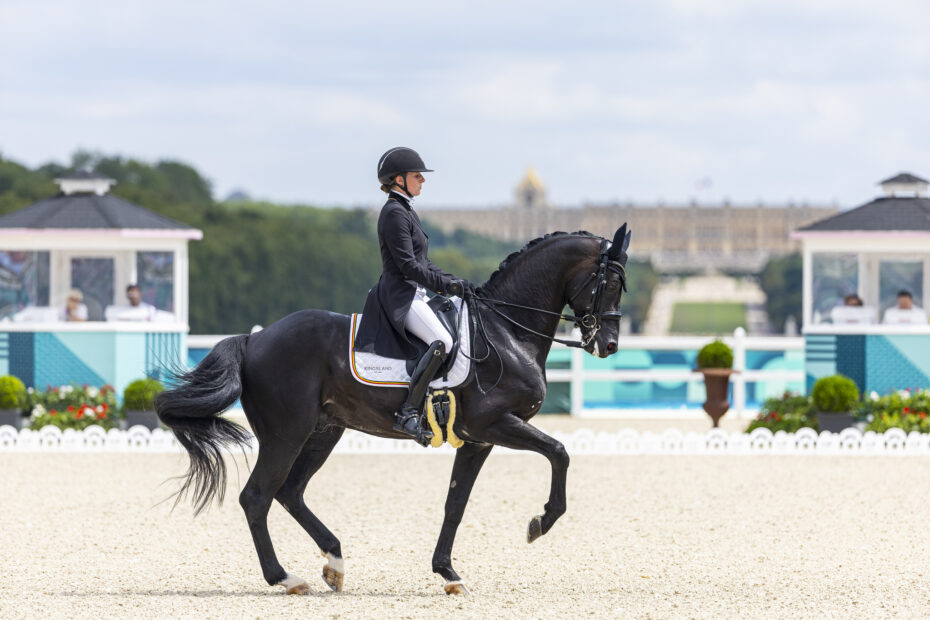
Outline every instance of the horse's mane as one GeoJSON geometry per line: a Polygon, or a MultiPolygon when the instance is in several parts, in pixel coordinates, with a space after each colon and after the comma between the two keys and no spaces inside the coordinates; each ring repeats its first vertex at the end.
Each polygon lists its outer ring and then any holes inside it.
{"type": "Polygon", "coordinates": [[[546,234],[530,241],[522,248],[508,255],[499,265],[497,270],[493,272],[487,281],[484,286],[492,285],[501,275],[516,259],[529,250],[543,242],[554,238],[571,236],[590,237],[601,238],[597,235],[583,230],[570,233],[562,231],[558,231],[546,234]]]}

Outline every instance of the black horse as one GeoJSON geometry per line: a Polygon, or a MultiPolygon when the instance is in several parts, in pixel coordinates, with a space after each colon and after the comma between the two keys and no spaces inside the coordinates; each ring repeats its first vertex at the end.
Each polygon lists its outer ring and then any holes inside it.
{"type": "MultiPolygon", "coordinates": [[[[341,590],[344,572],[340,542],[305,504],[303,495],[309,480],[327,459],[346,428],[388,438],[408,438],[392,430],[392,413],[401,405],[406,391],[362,385],[351,376],[347,357],[350,317],[321,310],[296,311],[258,333],[225,338],[192,370],[177,377],[176,385],[156,398],[156,412],[190,454],[190,465],[177,498],[190,494],[199,513],[215,497],[222,501],[226,478],[222,448],[250,442],[247,430],[217,415],[239,399],[260,446],[254,468],[239,498],[245,513],[266,581],[284,586],[288,593],[306,594],[311,590],[303,579],[287,573],[276,558],[265,518],[275,499],[301,524],[327,558],[322,577],[333,590],[341,590]]],[[[528,543],[546,533],[566,510],[566,474],[570,459],[562,444],[526,422],[538,412],[546,393],[545,363],[560,320],[572,320],[580,329],[582,341],[569,343],[604,358],[618,350],[620,296],[625,288],[625,267],[630,236],[624,223],[611,242],[586,232],[550,234],[535,240],[508,257],[469,301],[474,338],[472,352],[476,357],[467,380],[453,391],[458,404],[454,432],[466,443],[456,451],[442,527],[432,560],[433,571],[444,577],[446,593],[468,594],[450,561],[453,541],[476,477],[494,445],[537,452],[549,460],[552,471],[550,496],[543,513],[529,521],[528,543]],[[560,314],[567,304],[575,314],[560,314]]]]}

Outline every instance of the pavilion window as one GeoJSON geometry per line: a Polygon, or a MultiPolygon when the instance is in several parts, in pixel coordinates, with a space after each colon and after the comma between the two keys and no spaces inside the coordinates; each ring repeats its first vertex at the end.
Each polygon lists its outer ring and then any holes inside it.
{"type": "Polygon", "coordinates": [[[137,255],[137,277],[144,301],[163,311],[174,312],[174,252],[167,252],[139,251],[137,255]]]}
{"type": "Polygon", "coordinates": [[[26,308],[49,305],[49,290],[50,258],[49,252],[6,250],[0,250],[0,318],[6,318],[26,308]]]}
{"type": "Polygon", "coordinates": [[[83,301],[88,311],[88,321],[103,321],[105,317],[105,309],[115,303],[115,267],[113,258],[85,257],[73,257],[70,262],[70,287],[82,291],[83,301]]]}
{"type": "Polygon", "coordinates": [[[843,303],[843,299],[846,295],[858,293],[858,256],[854,253],[815,253],[812,257],[812,283],[814,323],[822,321],[818,317],[825,319],[830,316],[833,308],[843,303]]]}
{"type": "Polygon", "coordinates": [[[912,293],[915,306],[923,307],[923,280],[924,268],[923,261],[912,261],[882,260],[879,264],[879,302],[881,311],[897,305],[897,293],[903,289],[912,293]]]}

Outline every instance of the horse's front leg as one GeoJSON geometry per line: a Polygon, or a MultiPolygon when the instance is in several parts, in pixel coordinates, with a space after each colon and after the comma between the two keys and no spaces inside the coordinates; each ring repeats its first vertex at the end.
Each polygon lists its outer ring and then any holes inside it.
{"type": "Polygon", "coordinates": [[[491,450],[491,445],[467,443],[456,451],[456,453],[445,508],[445,516],[432,561],[433,571],[446,579],[445,590],[447,594],[469,594],[451,563],[451,552],[455,536],[475,481],[483,465],[491,450]]]}
{"type": "Polygon", "coordinates": [[[527,542],[531,543],[550,530],[555,521],[566,512],[566,479],[569,462],[569,456],[562,444],[512,413],[507,413],[492,424],[481,430],[477,439],[505,447],[536,452],[546,457],[551,464],[552,474],[549,499],[544,508],[544,513],[533,518],[528,527],[527,542]]]}

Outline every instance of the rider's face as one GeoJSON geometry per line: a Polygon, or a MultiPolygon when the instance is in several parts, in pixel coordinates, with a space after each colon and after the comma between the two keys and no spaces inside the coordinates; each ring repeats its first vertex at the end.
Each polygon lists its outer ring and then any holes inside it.
{"type": "MultiPolygon", "coordinates": [[[[405,174],[407,193],[414,198],[420,194],[422,186],[425,182],[425,178],[420,172],[409,172],[405,174]]],[[[403,188],[402,182],[397,184],[403,188]]],[[[398,176],[398,181],[400,181],[402,177],[398,176]]]]}

